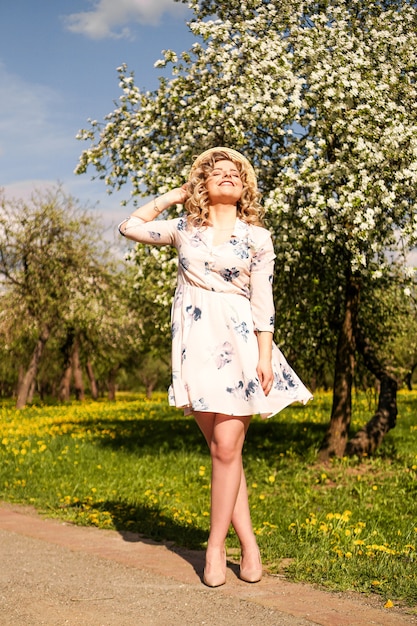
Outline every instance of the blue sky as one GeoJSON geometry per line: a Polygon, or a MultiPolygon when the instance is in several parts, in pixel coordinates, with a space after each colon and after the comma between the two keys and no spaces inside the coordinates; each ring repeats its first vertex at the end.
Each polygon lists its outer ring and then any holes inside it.
{"type": "Polygon", "coordinates": [[[73,173],[82,149],[88,145],[75,139],[78,129],[88,127],[88,118],[101,119],[115,108],[114,102],[120,95],[116,68],[125,62],[135,73],[137,86],[155,90],[161,70],[153,68],[155,61],[160,58],[162,49],[172,49],[179,53],[190,48],[194,40],[185,22],[191,16],[185,5],[169,0],[29,0],[15,0],[2,3],[0,15],[0,184],[8,196],[27,199],[34,189],[62,183],[66,191],[101,214],[107,224],[113,226],[127,212],[119,204],[124,193],[106,195],[103,182],[91,180],[92,173],[76,177],[73,173]]]}

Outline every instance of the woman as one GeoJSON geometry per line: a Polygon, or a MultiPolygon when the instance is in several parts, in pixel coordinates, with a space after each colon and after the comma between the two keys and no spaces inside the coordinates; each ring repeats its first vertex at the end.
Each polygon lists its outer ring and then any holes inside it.
{"type": "Polygon", "coordinates": [[[172,310],[172,384],[170,388],[170,403],[193,415],[209,446],[212,461],[210,526],[203,580],[210,587],[220,586],[226,582],[226,562],[225,541],[231,522],[241,543],[240,578],[247,582],[258,582],[262,576],[261,558],[251,523],[246,482],[242,462],[242,449],[252,415],[272,416],[294,401],[307,402],[312,396],[289,366],[273,341],[274,315],[272,288],[274,253],[270,234],[261,224],[262,213],[254,170],[246,158],[231,148],[220,147],[207,150],[194,161],[187,183],[162,195],[134,211],[119,227],[121,234],[140,243],[176,246],[179,258],[178,279],[172,310]],[[167,220],[154,220],[159,214],[174,204],[184,204],[188,216],[167,220]]]}

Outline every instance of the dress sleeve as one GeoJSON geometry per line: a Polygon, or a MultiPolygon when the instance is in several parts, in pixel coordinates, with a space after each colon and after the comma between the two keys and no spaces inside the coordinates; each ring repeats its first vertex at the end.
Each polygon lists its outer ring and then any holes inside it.
{"type": "Polygon", "coordinates": [[[146,244],[163,245],[175,245],[175,236],[178,231],[179,219],[161,220],[156,220],[145,222],[140,218],[132,216],[126,219],[121,222],[118,227],[120,234],[131,240],[146,244]]]}
{"type": "Polygon", "coordinates": [[[250,298],[252,313],[254,324],[254,329],[258,331],[265,331],[274,332],[274,326],[275,312],[272,287],[275,255],[272,241],[270,233],[264,229],[260,229],[263,235],[256,244],[256,250],[252,258],[251,266],[250,287],[250,298]]]}

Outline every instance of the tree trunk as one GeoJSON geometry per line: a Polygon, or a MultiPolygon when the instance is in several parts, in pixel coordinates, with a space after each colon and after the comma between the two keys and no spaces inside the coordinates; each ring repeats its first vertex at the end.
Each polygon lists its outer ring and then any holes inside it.
{"type": "Polygon", "coordinates": [[[60,402],[68,402],[70,398],[70,387],[72,375],[72,351],[74,339],[74,330],[70,328],[67,330],[65,342],[61,347],[60,351],[63,355],[64,364],[64,368],[59,387],[58,398],[60,402]]]}
{"type": "Polygon", "coordinates": [[[158,383],[158,374],[154,372],[155,373],[150,373],[146,371],[146,368],[143,369],[145,370],[140,373],[140,381],[144,384],[146,392],[146,396],[149,400],[152,396],[153,391],[158,383]]]}
{"type": "Polygon", "coordinates": [[[16,388],[14,389],[13,396],[17,398],[19,390],[21,387],[23,383],[25,373],[24,368],[21,364],[18,370],[18,378],[16,388]]]}
{"type": "Polygon", "coordinates": [[[82,375],[82,371],[80,363],[79,350],[79,341],[78,337],[75,337],[73,345],[72,356],[72,364],[74,380],[75,395],[77,400],[83,401],[85,397],[84,384],[82,375]]]}
{"type": "Polygon", "coordinates": [[[72,365],[70,360],[65,369],[61,379],[59,389],[58,398],[60,402],[68,402],[70,398],[70,387],[72,375],[72,365]]]}
{"type": "Polygon", "coordinates": [[[346,281],[345,304],[345,316],[339,332],[336,355],[332,409],[329,426],[319,451],[319,460],[323,462],[334,456],[340,457],[344,455],[349,433],[351,418],[351,407],[352,385],[355,363],[355,331],[359,299],[359,287],[353,277],[349,274],[346,281]]]}
{"type": "Polygon", "coordinates": [[[154,380],[148,380],[145,385],[146,391],[146,397],[149,399],[151,399],[153,391],[155,388],[157,383],[157,379],[152,379],[154,380]]]}
{"type": "Polygon", "coordinates": [[[369,422],[349,441],[346,447],[346,454],[350,456],[358,455],[358,457],[369,456],[378,448],[381,443],[383,438],[389,430],[395,427],[397,414],[397,382],[384,368],[376,356],[368,341],[358,329],[357,336],[357,346],[358,350],[363,356],[366,367],[370,370],[379,381],[380,385],[378,405],[376,412],[369,422]]]}
{"type": "Polygon", "coordinates": [[[98,389],[97,382],[95,378],[94,371],[90,360],[88,358],[86,365],[86,370],[88,378],[90,383],[90,387],[92,399],[97,400],[98,398],[98,389]]]}
{"type": "Polygon", "coordinates": [[[38,339],[27,370],[24,375],[18,390],[16,405],[16,409],[22,409],[26,404],[31,386],[37,375],[39,364],[45,345],[50,335],[50,330],[48,326],[45,326],[42,330],[38,339]]]}
{"type": "Polygon", "coordinates": [[[405,382],[408,390],[411,391],[412,391],[412,379],[415,368],[416,370],[417,364],[417,363],[416,363],[411,366],[410,370],[405,377],[405,382]]]}
{"type": "Polygon", "coordinates": [[[26,402],[30,404],[34,401],[33,400],[36,388],[36,379],[34,378],[31,383],[28,394],[26,402]]]}
{"type": "Polygon", "coordinates": [[[112,368],[109,373],[107,381],[108,391],[108,399],[112,401],[116,400],[116,377],[118,369],[118,365],[117,367],[112,368]]]}

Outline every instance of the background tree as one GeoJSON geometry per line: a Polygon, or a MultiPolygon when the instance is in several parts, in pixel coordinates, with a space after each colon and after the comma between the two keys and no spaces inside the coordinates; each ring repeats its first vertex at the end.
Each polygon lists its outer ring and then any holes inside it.
{"type": "Polygon", "coordinates": [[[148,398],[156,386],[168,387],[170,380],[171,344],[170,309],[175,286],[177,267],[177,258],[171,249],[165,247],[135,246],[126,257],[131,266],[130,274],[133,279],[133,288],[130,292],[129,298],[131,310],[140,313],[136,329],[140,347],[139,354],[135,354],[135,358],[139,357],[140,367],[135,368],[141,381],[144,384],[148,398]]]}
{"type": "Polygon", "coordinates": [[[199,40],[178,59],[174,51],[166,51],[158,66],[171,68],[172,79],[162,78],[155,92],[141,92],[124,65],[119,70],[122,93],[118,106],[102,124],[94,120],[78,137],[91,143],[80,157],[79,174],[92,165],[110,188],[120,188],[129,180],[136,194],[160,193],[183,182],[194,154],[216,145],[229,145],[245,153],[255,165],[264,196],[269,226],[275,235],[277,259],[276,281],[277,339],[291,355],[316,378],[324,377],[325,359],[332,355],[334,395],[330,424],[319,455],[324,460],[334,455],[371,453],[395,424],[397,382],[383,361],[385,337],[376,334],[377,319],[363,315],[375,308],[383,287],[397,285],[406,299],[414,274],[407,266],[406,255],[417,243],[417,93],[415,51],[417,44],[417,8],[412,0],[371,1],[367,0],[302,1],[230,0],[191,0],[194,17],[188,25],[199,40]],[[351,417],[352,386],[358,355],[381,384],[377,411],[361,434],[347,447],[351,417]]]}
{"type": "Polygon", "coordinates": [[[105,251],[92,216],[78,206],[77,202],[59,187],[34,194],[28,204],[22,201],[8,201],[2,195],[0,219],[0,273],[3,291],[8,293],[8,302],[14,302],[14,310],[19,312],[14,321],[15,327],[13,332],[16,348],[20,351],[22,374],[17,389],[17,407],[22,408],[27,401],[37,375],[42,355],[50,337],[68,327],[70,319],[78,318],[76,330],[80,331],[81,310],[83,319],[94,317],[92,293],[99,293],[105,278],[105,251]]]}
{"type": "MultiPolygon", "coordinates": [[[[0,383],[1,395],[4,397],[13,397],[16,393],[16,386],[21,370],[22,355],[24,352],[26,343],[23,336],[22,328],[25,324],[25,309],[14,295],[1,288],[0,299],[0,383]],[[20,324],[16,324],[16,320],[19,320],[20,324]]],[[[28,327],[26,332],[30,333],[28,327]]]]}

